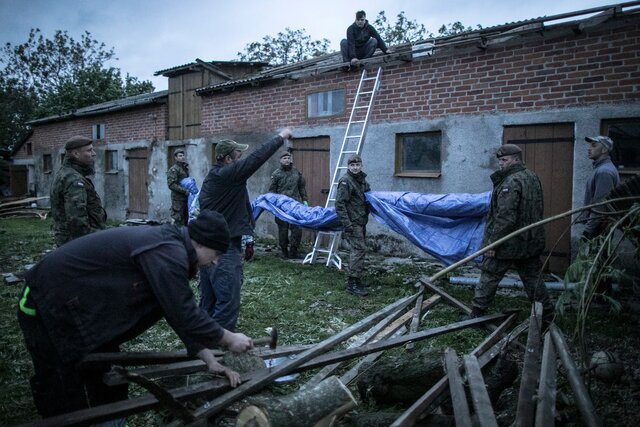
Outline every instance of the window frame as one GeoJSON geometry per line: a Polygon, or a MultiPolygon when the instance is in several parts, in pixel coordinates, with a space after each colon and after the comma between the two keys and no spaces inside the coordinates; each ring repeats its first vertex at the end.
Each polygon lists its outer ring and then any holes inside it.
{"type": "Polygon", "coordinates": [[[48,153],[47,154],[43,154],[43,173],[48,174],[52,173],[53,171],[53,159],[52,154],[48,153]]]}
{"type": "MultiPolygon", "coordinates": [[[[313,120],[314,119],[322,119],[334,117],[339,116],[344,114],[346,110],[346,90],[343,86],[331,89],[307,93],[306,98],[306,113],[307,119],[313,120]],[[331,110],[324,110],[329,112],[328,114],[324,114],[312,115],[311,108],[311,100],[314,96],[318,97],[322,94],[327,94],[339,93],[341,94],[340,99],[341,97],[342,106],[341,110],[337,111],[333,111],[334,98],[334,94],[327,98],[327,103],[331,105],[331,110]]],[[[316,105],[319,101],[316,99],[316,105]]]]}
{"type": "Polygon", "coordinates": [[[443,132],[440,130],[435,130],[431,131],[414,132],[404,133],[397,133],[395,136],[395,149],[394,172],[394,177],[413,178],[439,178],[442,174],[442,151],[443,147],[442,140],[443,132]],[[417,137],[418,136],[438,136],[439,150],[439,169],[409,170],[404,170],[402,162],[403,161],[402,150],[405,137],[417,137]]]}
{"type": "Polygon", "coordinates": [[[106,125],[104,124],[93,124],[92,127],[92,139],[97,141],[98,140],[104,140],[106,137],[106,125]]]}
{"type": "Polygon", "coordinates": [[[118,156],[118,150],[105,150],[104,165],[105,169],[105,173],[114,174],[118,172],[118,166],[119,168],[118,161],[119,157],[118,156]],[[113,163],[115,157],[115,168],[113,163]]]}
{"type": "MultiPolygon", "coordinates": [[[[601,122],[601,134],[603,135],[610,136],[614,142],[613,152],[611,154],[611,158],[620,175],[633,175],[640,174],[640,162],[634,166],[626,167],[620,164],[620,159],[629,157],[631,157],[620,153],[621,148],[620,147],[622,143],[624,148],[628,147],[626,141],[621,143],[620,138],[610,135],[610,128],[615,124],[635,123],[640,127],[640,117],[632,118],[625,118],[603,119],[601,122]]],[[[640,158],[640,136],[635,147],[628,148],[628,149],[639,153],[635,156],[640,158]]]]}

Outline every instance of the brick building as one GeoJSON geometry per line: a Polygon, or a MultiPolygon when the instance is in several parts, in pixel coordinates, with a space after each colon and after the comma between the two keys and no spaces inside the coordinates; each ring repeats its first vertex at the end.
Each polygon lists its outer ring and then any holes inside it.
{"type": "MultiPolygon", "coordinates": [[[[393,53],[363,61],[369,71],[382,67],[381,86],[371,114],[362,157],[374,191],[407,191],[423,193],[482,192],[491,189],[489,176],[498,166],[493,154],[502,142],[522,145],[527,165],[541,177],[545,193],[546,217],[581,205],[584,182],[591,169],[583,140],[586,135],[610,134],[616,142],[614,161],[623,174],[640,172],[640,12],[627,4],[609,8],[598,8],[520,22],[407,45],[394,46],[393,53]]],[[[173,146],[185,147],[193,176],[201,185],[211,160],[212,143],[225,137],[254,145],[267,139],[283,126],[294,128],[293,157],[308,180],[311,204],[324,205],[330,174],[343,138],[360,73],[341,71],[340,54],[333,54],[295,64],[267,69],[266,64],[207,62],[202,61],[158,72],[169,78],[169,94],[156,94],[153,102],[132,109],[34,122],[31,143],[38,194],[48,192],[45,156],[52,155],[58,163],[63,136],[80,131],[87,136],[91,125],[106,124],[106,144],[101,146],[100,163],[104,166],[110,150],[118,150],[120,158],[134,159],[133,150],[144,150],[141,173],[135,175],[121,163],[113,173],[122,175],[113,186],[106,175],[95,177],[113,219],[137,214],[160,219],[169,218],[169,193],[164,179],[173,146]],[[149,206],[132,209],[132,187],[146,181],[147,187],[133,192],[149,206]]],[[[570,219],[551,224],[546,231],[551,246],[557,241],[550,260],[559,270],[570,260],[571,246],[570,219]]],[[[252,197],[267,191],[269,175],[279,164],[274,158],[248,182],[252,197]]],[[[413,250],[382,226],[372,224],[372,234],[394,250],[413,250]]],[[[260,218],[258,234],[272,230],[272,220],[260,218]]]]}

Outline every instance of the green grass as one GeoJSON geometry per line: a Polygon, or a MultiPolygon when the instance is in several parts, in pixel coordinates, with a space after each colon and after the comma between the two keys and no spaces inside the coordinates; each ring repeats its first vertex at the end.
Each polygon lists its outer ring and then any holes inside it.
{"type": "MultiPolygon", "coordinates": [[[[432,263],[418,262],[390,266],[382,263],[384,258],[375,255],[369,258],[367,271],[364,280],[372,285],[370,297],[358,298],[345,293],[346,273],[320,264],[308,265],[287,261],[270,252],[262,251],[272,242],[258,241],[255,259],[245,264],[245,277],[242,292],[242,306],[237,329],[253,337],[265,336],[267,327],[278,327],[280,345],[316,343],[331,336],[387,305],[415,292],[415,284],[419,277],[434,274],[438,267],[432,263]]],[[[0,410],[0,426],[27,422],[38,418],[30,396],[31,359],[25,349],[15,314],[22,285],[3,285],[0,294],[0,326],[3,332],[0,341],[0,410]]],[[[33,219],[1,219],[0,224],[0,253],[2,272],[16,272],[35,262],[53,246],[49,221],[33,219]]],[[[123,346],[124,351],[172,350],[184,348],[181,342],[165,321],[161,321],[139,337],[123,346]]],[[[415,344],[418,352],[452,346],[460,355],[475,346],[487,335],[481,329],[469,329],[415,344]]],[[[421,324],[422,329],[444,325],[458,320],[461,312],[441,303],[426,314],[421,324]]],[[[498,294],[495,310],[520,308],[522,320],[528,316],[529,304],[525,296],[515,298],[498,294]]],[[[440,282],[439,286],[461,301],[468,303],[472,295],[471,289],[440,282]]],[[[129,418],[129,426],[134,427],[160,423],[160,417],[153,412],[129,418]]],[[[289,393],[315,372],[302,374],[298,383],[283,384],[271,389],[277,393],[289,393]]],[[[141,394],[141,389],[131,387],[133,396],[141,394]]],[[[197,280],[190,284],[197,295],[197,280]]],[[[346,261],[348,254],[340,253],[346,261]]]]}

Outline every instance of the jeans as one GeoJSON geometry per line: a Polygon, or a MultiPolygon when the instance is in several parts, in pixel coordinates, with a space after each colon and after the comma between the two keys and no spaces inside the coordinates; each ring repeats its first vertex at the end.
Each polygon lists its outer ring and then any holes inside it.
{"type": "MultiPolygon", "coordinates": [[[[364,46],[360,47],[356,47],[356,59],[363,59],[372,57],[375,51],[378,46],[377,40],[371,36],[364,46]]],[[[343,61],[344,62],[350,62],[352,58],[349,57],[348,44],[347,39],[342,39],[340,45],[343,61]]]]}
{"type": "Polygon", "coordinates": [[[226,253],[220,256],[216,265],[201,268],[199,284],[201,297],[199,305],[221,326],[234,333],[238,318],[240,307],[240,295],[243,278],[243,256],[239,245],[231,244],[226,253]]]}

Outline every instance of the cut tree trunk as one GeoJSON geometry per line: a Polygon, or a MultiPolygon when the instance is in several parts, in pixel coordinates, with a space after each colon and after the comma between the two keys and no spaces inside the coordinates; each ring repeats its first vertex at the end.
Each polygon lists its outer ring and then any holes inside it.
{"type": "Polygon", "coordinates": [[[441,350],[423,353],[412,353],[395,356],[379,362],[368,369],[361,369],[362,374],[357,382],[358,391],[362,400],[366,401],[372,399],[379,404],[391,404],[402,403],[411,404],[420,397],[444,375],[441,350]]]}
{"type": "Polygon", "coordinates": [[[238,415],[236,427],[252,427],[327,426],[333,425],[336,419],[356,406],[356,402],[351,393],[340,381],[337,377],[331,376],[312,388],[306,388],[284,397],[254,397],[250,399],[250,406],[245,407],[238,415]]]}

